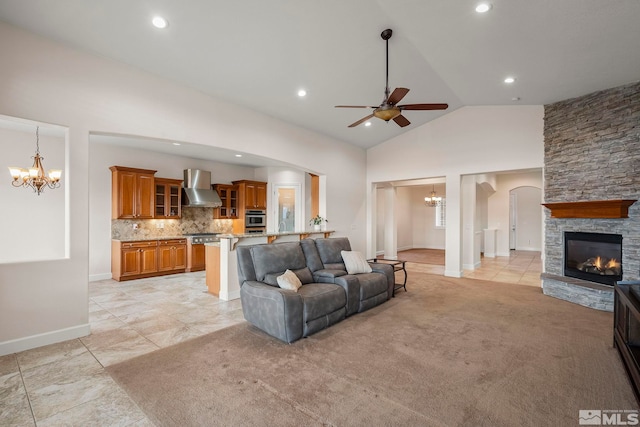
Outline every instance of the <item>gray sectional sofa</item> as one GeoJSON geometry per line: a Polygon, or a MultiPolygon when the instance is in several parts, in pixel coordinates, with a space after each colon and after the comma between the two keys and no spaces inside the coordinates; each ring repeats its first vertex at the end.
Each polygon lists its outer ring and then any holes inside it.
{"type": "Polygon", "coordinates": [[[351,251],[348,238],[327,238],[322,239],[306,239],[296,242],[265,244],[237,247],[238,273],[241,289],[241,302],[245,319],[267,333],[283,341],[290,343],[326,328],[353,314],[364,311],[382,303],[392,296],[395,279],[393,269],[389,264],[370,263],[371,273],[348,274],[340,251],[351,251]],[[287,270],[293,271],[303,285],[296,291],[280,288],[277,279],[287,270]]]}

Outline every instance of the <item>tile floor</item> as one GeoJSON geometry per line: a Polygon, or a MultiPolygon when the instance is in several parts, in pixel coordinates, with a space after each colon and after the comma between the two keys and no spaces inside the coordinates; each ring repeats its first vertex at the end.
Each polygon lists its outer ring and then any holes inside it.
{"type": "MultiPolygon", "coordinates": [[[[463,270],[463,276],[467,278],[486,280],[541,287],[540,273],[542,272],[541,252],[537,251],[511,251],[509,257],[482,258],[480,267],[474,270],[463,270]]],[[[421,264],[419,263],[407,262],[407,268],[412,271],[432,274],[443,275],[445,269],[444,265],[421,264]]],[[[398,258],[402,260],[402,252],[398,252],[398,258]]]]}
{"type": "Polygon", "coordinates": [[[108,375],[104,367],[192,338],[206,334],[244,320],[239,300],[225,302],[206,292],[204,272],[197,272],[124,282],[109,280],[89,283],[89,316],[91,336],[0,357],[0,426],[141,426],[153,425],[120,387],[108,375]]]}
{"type": "MultiPolygon", "coordinates": [[[[117,283],[111,280],[90,283],[89,319],[92,331],[90,336],[0,357],[0,426],[116,426],[149,426],[153,425],[135,404],[107,373],[103,367],[244,321],[239,300],[224,302],[205,291],[204,272],[197,272],[117,283]]],[[[465,277],[499,281],[540,287],[539,275],[541,271],[540,252],[513,251],[510,257],[483,258],[481,268],[464,272],[465,277]]],[[[408,263],[407,268],[410,273],[444,274],[444,266],[408,263]]]]}
{"type": "Polygon", "coordinates": [[[542,266],[541,253],[538,251],[511,251],[509,257],[482,258],[480,267],[474,270],[464,270],[464,277],[501,282],[540,287],[541,283],[540,275],[542,271],[542,266]]]}

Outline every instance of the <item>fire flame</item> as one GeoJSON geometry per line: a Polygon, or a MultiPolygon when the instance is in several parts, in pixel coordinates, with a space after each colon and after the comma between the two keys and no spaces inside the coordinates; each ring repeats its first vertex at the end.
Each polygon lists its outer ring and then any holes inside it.
{"type": "Polygon", "coordinates": [[[614,269],[619,268],[620,264],[617,260],[612,258],[606,265],[605,268],[608,269],[614,269]]]}
{"type": "Polygon", "coordinates": [[[598,256],[595,261],[594,265],[598,270],[602,271],[608,269],[614,269],[619,268],[620,264],[617,260],[613,258],[608,261],[604,267],[602,266],[603,262],[600,256],[598,256]]]}

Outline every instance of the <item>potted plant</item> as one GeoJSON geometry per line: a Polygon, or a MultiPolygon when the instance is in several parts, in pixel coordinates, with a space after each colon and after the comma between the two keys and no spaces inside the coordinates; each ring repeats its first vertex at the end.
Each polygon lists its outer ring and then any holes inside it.
{"type": "Polygon", "coordinates": [[[314,226],[314,230],[318,231],[321,229],[321,225],[326,222],[328,222],[328,220],[322,217],[319,214],[314,217],[310,219],[309,224],[314,226]]]}

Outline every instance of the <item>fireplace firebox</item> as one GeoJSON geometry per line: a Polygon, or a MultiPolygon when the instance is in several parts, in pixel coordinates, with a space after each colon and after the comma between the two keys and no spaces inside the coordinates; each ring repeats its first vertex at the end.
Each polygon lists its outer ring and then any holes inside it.
{"type": "Polygon", "coordinates": [[[622,280],[622,236],[617,234],[590,233],[580,232],[564,232],[564,275],[567,276],[613,286],[616,281],[622,280]]]}

